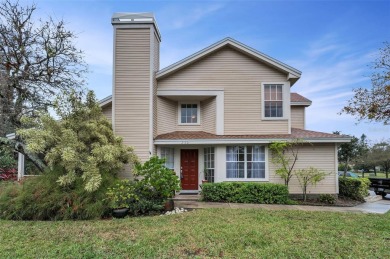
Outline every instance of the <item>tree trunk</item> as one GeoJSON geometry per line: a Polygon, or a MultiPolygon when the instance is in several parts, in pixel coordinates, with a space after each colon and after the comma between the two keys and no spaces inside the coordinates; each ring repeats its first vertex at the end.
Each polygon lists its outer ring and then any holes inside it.
{"type": "Polygon", "coordinates": [[[375,165],[374,168],[374,175],[377,176],[376,167],[375,165]]]}

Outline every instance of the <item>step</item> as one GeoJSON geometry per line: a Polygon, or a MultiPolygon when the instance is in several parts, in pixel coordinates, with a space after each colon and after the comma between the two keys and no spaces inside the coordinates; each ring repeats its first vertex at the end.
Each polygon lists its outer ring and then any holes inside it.
{"type": "Polygon", "coordinates": [[[201,196],[197,194],[180,194],[176,195],[173,199],[175,201],[199,201],[201,198],[201,196]]]}

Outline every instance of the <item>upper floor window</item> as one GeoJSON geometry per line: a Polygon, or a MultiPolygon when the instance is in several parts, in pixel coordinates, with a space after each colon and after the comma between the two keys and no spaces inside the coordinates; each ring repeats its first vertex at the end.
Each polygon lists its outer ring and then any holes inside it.
{"type": "Polygon", "coordinates": [[[283,116],[283,84],[264,84],[264,117],[267,118],[282,118],[283,116]]]}
{"type": "Polygon", "coordinates": [[[179,124],[199,124],[200,122],[200,110],[199,103],[179,103],[179,124]]]}

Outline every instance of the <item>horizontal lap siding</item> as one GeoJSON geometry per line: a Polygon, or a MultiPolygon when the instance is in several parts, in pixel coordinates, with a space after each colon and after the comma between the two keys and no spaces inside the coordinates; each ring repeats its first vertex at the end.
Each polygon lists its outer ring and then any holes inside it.
{"type": "Polygon", "coordinates": [[[178,120],[178,102],[167,99],[162,97],[158,97],[157,104],[157,135],[163,134],[176,131],[203,131],[211,133],[215,133],[216,115],[216,104],[215,97],[210,98],[204,101],[200,101],[200,125],[179,125],[178,120]]]}
{"type": "Polygon", "coordinates": [[[203,131],[215,134],[216,132],[216,99],[217,98],[213,97],[201,102],[201,123],[203,126],[203,131]]]}
{"type": "Polygon", "coordinates": [[[102,108],[102,112],[111,123],[112,121],[112,105],[111,103],[102,108]]]}
{"type": "MultiPolygon", "coordinates": [[[[154,50],[153,61],[154,65],[153,74],[153,138],[157,136],[157,81],[155,75],[159,69],[159,52],[160,44],[158,39],[155,35],[154,38],[154,50]]],[[[157,155],[157,151],[154,145],[153,146],[153,155],[157,155]]]]}
{"type": "Polygon", "coordinates": [[[176,114],[177,106],[177,102],[161,97],[157,97],[157,135],[168,133],[175,131],[175,127],[177,123],[177,118],[176,114]]]}
{"type": "MultiPolygon", "coordinates": [[[[306,169],[312,167],[322,170],[329,174],[326,178],[317,184],[317,186],[309,186],[308,190],[308,194],[321,194],[326,193],[333,194],[337,193],[335,165],[336,161],[335,156],[335,144],[314,144],[312,145],[306,145],[300,148],[297,162],[294,168],[295,170],[302,169],[306,169]]],[[[285,183],[279,176],[275,174],[276,167],[271,161],[271,154],[269,154],[269,168],[270,176],[269,181],[275,183],[285,183]]],[[[302,193],[299,183],[295,175],[294,175],[289,184],[289,189],[290,193],[295,194],[302,193]]]]}
{"type": "Polygon", "coordinates": [[[305,125],[305,107],[301,106],[291,106],[291,127],[294,128],[304,129],[305,125]]]}
{"type": "Polygon", "coordinates": [[[165,78],[158,81],[158,89],[224,89],[224,133],[228,135],[253,134],[269,134],[288,133],[288,121],[261,121],[261,82],[286,82],[286,75],[264,64],[258,62],[231,48],[226,47],[191,65],[165,78]]]}
{"type": "Polygon", "coordinates": [[[116,29],[115,52],[115,75],[114,73],[115,83],[114,95],[115,101],[115,133],[124,138],[124,143],[134,147],[136,153],[143,162],[149,158],[149,113],[150,59],[150,32],[149,28],[143,29],[136,29],[116,29]]]}

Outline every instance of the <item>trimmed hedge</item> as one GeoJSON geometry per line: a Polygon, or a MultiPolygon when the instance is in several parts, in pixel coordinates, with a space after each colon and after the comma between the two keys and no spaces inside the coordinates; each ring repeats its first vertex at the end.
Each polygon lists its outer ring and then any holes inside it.
{"type": "Polygon", "coordinates": [[[217,202],[247,203],[270,204],[285,204],[289,202],[289,194],[287,186],[279,184],[267,183],[260,183],[238,182],[223,182],[221,183],[207,183],[202,185],[202,190],[201,194],[204,201],[217,202]]]}
{"type": "Polygon", "coordinates": [[[339,178],[339,195],[345,197],[351,198],[351,199],[360,201],[364,201],[364,199],[368,194],[369,187],[370,183],[369,179],[365,178],[359,178],[341,177],[343,178],[339,178]]]}

